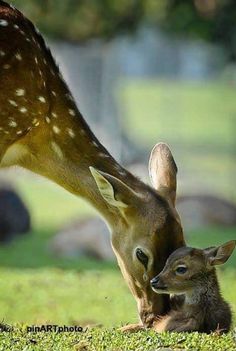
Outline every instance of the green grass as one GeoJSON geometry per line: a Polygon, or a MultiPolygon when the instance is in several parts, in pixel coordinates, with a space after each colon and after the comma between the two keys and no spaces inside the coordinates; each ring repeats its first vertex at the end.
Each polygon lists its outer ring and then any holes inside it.
{"type": "MultiPolygon", "coordinates": [[[[2,268],[0,271],[2,284],[0,294],[0,304],[1,316],[6,322],[11,324],[22,323],[29,324],[58,323],[70,325],[76,323],[83,326],[90,324],[100,324],[106,327],[114,327],[118,325],[137,322],[138,318],[135,303],[119,271],[114,267],[98,266],[90,267],[86,267],[86,261],[78,270],[74,269],[67,270],[56,268],[22,269],[2,268]]],[[[234,312],[236,312],[236,303],[235,299],[236,283],[236,274],[234,269],[223,269],[219,274],[223,295],[230,302],[234,312]]]]}
{"type": "Polygon", "coordinates": [[[79,216],[80,217],[95,215],[95,210],[86,202],[80,198],[71,194],[64,189],[42,177],[35,175],[32,179],[32,175],[23,170],[15,170],[12,167],[11,174],[14,180],[17,191],[20,193],[24,200],[31,210],[33,225],[35,229],[50,228],[54,230],[61,227],[66,222],[79,216]]]}
{"type": "MultiPolygon", "coordinates": [[[[10,172],[18,189],[31,211],[34,231],[21,237],[8,246],[0,247],[0,310],[3,321],[15,327],[12,333],[0,333],[0,350],[48,350],[109,350],[113,351],[136,350],[236,350],[235,337],[232,333],[224,336],[189,334],[164,334],[158,335],[151,331],[140,332],[133,335],[123,335],[116,328],[127,323],[134,323],[138,320],[136,304],[124,281],[116,264],[76,258],[72,259],[60,259],[53,257],[48,249],[49,240],[63,224],[80,217],[89,216],[95,213],[88,204],[46,180],[38,177],[31,177],[28,173],[15,171],[10,172]],[[26,332],[26,325],[38,325],[46,323],[64,325],[98,326],[83,333],[40,333],[34,334],[26,332]]],[[[195,174],[208,185],[214,183],[214,189],[224,194],[230,193],[231,198],[236,198],[235,190],[229,182],[228,174],[236,171],[233,156],[234,143],[232,121],[235,117],[234,94],[232,88],[224,84],[175,83],[174,82],[138,82],[126,84],[121,95],[126,117],[126,128],[133,140],[137,138],[141,144],[149,148],[156,142],[164,139],[172,145],[176,145],[176,154],[180,170],[185,183],[185,177],[195,174]]],[[[200,230],[186,234],[188,245],[203,247],[219,244],[225,241],[236,238],[236,230],[214,228],[207,230],[200,230]]],[[[224,267],[218,271],[223,295],[231,304],[236,314],[236,253],[224,267]]]]}
{"type": "Polygon", "coordinates": [[[137,139],[145,145],[156,142],[159,139],[164,139],[170,142],[178,142],[189,146],[194,145],[198,146],[205,144],[212,148],[214,147],[228,150],[235,147],[234,128],[234,124],[236,120],[235,92],[233,87],[225,82],[199,82],[154,80],[152,81],[136,80],[123,82],[120,96],[125,113],[129,118],[125,118],[126,129],[133,139],[137,139]],[[146,122],[144,126],[144,118],[146,122]]]}
{"type": "Polygon", "coordinates": [[[19,328],[8,334],[4,333],[0,334],[0,351],[9,351],[16,350],[39,351],[43,350],[52,351],[56,350],[61,351],[125,351],[169,351],[174,350],[179,351],[183,350],[200,351],[232,351],[236,349],[235,336],[232,334],[221,336],[216,335],[210,336],[204,334],[200,335],[196,333],[188,334],[164,333],[159,335],[152,331],[140,332],[130,335],[124,334],[113,329],[94,329],[79,333],[26,333],[24,328],[19,328]]]}

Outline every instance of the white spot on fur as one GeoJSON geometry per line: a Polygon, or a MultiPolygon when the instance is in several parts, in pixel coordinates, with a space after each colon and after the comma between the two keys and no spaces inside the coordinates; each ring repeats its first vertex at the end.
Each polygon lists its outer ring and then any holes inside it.
{"type": "Polygon", "coordinates": [[[52,111],[52,116],[55,118],[57,118],[57,114],[53,112],[52,111]]]}
{"type": "Polygon", "coordinates": [[[45,119],[48,124],[50,124],[50,119],[47,115],[45,118],[45,119]]]}
{"type": "Polygon", "coordinates": [[[75,137],[75,135],[74,131],[70,128],[67,129],[67,130],[70,137],[73,138],[75,137]]]}
{"type": "Polygon", "coordinates": [[[70,115],[73,116],[75,116],[75,111],[72,109],[70,109],[68,110],[70,115]]]}
{"type": "Polygon", "coordinates": [[[62,159],[63,158],[63,154],[61,149],[58,144],[53,141],[52,143],[51,141],[52,148],[59,157],[60,158],[62,159]]]}
{"type": "Polygon", "coordinates": [[[22,113],[26,113],[27,112],[27,108],[23,107],[19,108],[19,111],[22,113]]]}
{"type": "Polygon", "coordinates": [[[8,64],[4,64],[3,67],[5,69],[9,69],[11,66],[8,64]]]}
{"type": "Polygon", "coordinates": [[[98,147],[98,144],[94,141],[92,141],[92,144],[96,147],[98,147]]]}
{"type": "Polygon", "coordinates": [[[13,119],[11,121],[10,119],[9,126],[12,127],[16,127],[17,125],[16,121],[13,119]]]}
{"type": "Polygon", "coordinates": [[[20,130],[16,132],[17,135],[21,135],[23,132],[24,131],[20,130]]]}
{"type": "Polygon", "coordinates": [[[19,29],[19,26],[16,24],[15,23],[13,27],[16,29],[19,29]]]}
{"type": "Polygon", "coordinates": [[[72,94],[66,93],[66,97],[71,101],[73,101],[73,97],[70,95],[72,94]]]}
{"type": "Polygon", "coordinates": [[[7,21],[4,19],[0,19],[0,26],[8,26],[8,21],[7,21]]]}
{"type": "Polygon", "coordinates": [[[99,156],[105,158],[111,157],[110,156],[102,152],[101,153],[100,151],[99,156]]]}
{"type": "Polygon", "coordinates": [[[59,134],[60,133],[60,129],[55,125],[53,125],[52,129],[54,130],[52,131],[56,134],[59,134]]]}
{"type": "Polygon", "coordinates": [[[1,57],[5,56],[5,52],[1,50],[0,51],[0,55],[1,57]]]}
{"type": "Polygon", "coordinates": [[[34,118],[32,122],[32,124],[36,126],[36,125],[40,124],[39,123],[37,118],[34,118]]]}
{"type": "Polygon", "coordinates": [[[8,102],[13,106],[17,107],[19,105],[13,100],[9,99],[8,102]]]}
{"type": "Polygon", "coordinates": [[[17,53],[15,56],[17,60],[21,61],[22,59],[22,57],[20,53],[17,53]]]}
{"type": "Polygon", "coordinates": [[[24,96],[25,94],[25,90],[23,89],[18,88],[20,89],[16,89],[15,94],[18,96],[24,96]]]}
{"type": "Polygon", "coordinates": [[[38,64],[38,60],[36,56],[34,59],[36,64],[38,64]]]}
{"type": "Polygon", "coordinates": [[[121,174],[119,175],[125,176],[126,175],[126,171],[122,170],[118,172],[121,174]]]}
{"type": "Polygon", "coordinates": [[[40,101],[43,103],[46,103],[46,99],[42,96],[39,96],[38,99],[40,101]]]}
{"type": "Polygon", "coordinates": [[[57,95],[55,91],[52,91],[52,93],[55,97],[57,95]]]}

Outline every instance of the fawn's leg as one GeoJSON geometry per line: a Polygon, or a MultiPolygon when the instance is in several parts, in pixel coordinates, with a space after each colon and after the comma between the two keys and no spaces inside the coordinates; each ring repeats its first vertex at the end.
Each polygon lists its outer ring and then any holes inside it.
{"type": "Polygon", "coordinates": [[[118,329],[119,331],[123,332],[132,333],[142,330],[146,329],[145,328],[142,324],[131,324],[127,325],[118,329]]]}
{"type": "Polygon", "coordinates": [[[171,332],[186,332],[197,331],[199,328],[199,326],[196,320],[196,319],[190,317],[188,318],[184,316],[179,315],[175,316],[167,315],[161,319],[155,324],[154,329],[155,331],[160,332],[168,331],[171,332]]]}

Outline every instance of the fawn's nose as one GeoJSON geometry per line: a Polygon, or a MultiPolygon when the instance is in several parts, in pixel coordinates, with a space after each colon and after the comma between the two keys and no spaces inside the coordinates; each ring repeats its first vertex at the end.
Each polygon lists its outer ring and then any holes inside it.
{"type": "Polygon", "coordinates": [[[160,279],[159,276],[157,276],[153,278],[150,282],[151,285],[154,289],[158,283],[160,279]]]}

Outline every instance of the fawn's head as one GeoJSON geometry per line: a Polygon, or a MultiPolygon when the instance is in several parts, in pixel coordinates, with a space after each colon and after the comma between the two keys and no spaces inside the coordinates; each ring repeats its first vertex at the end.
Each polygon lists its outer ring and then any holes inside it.
{"type": "Polygon", "coordinates": [[[212,271],[216,265],[220,265],[225,263],[231,255],[236,245],[236,241],[232,240],[220,246],[203,249],[199,249],[188,247],[183,247],[176,250],[169,256],[163,269],[158,275],[151,280],[151,285],[154,291],[158,293],[175,294],[183,294],[189,292],[195,287],[203,282],[203,278],[207,277],[208,273],[212,271]]]}
{"type": "Polygon", "coordinates": [[[123,175],[121,179],[106,173],[93,169],[91,171],[98,187],[100,193],[109,206],[110,211],[119,214],[110,223],[112,234],[112,245],[115,252],[124,277],[137,300],[141,319],[145,324],[146,318],[144,315],[149,313],[148,309],[157,314],[164,312],[164,307],[160,305],[164,298],[158,297],[151,288],[150,283],[150,279],[161,271],[168,256],[177,248],[184,245],[183,233],[179,217],[175,208],[176,186],[176,177],[177,169],[172,155],[166,144],[160,143],[155,146],[151,154],[149,168],[153,188],[146,185],[129,174],[123,175]]]}

